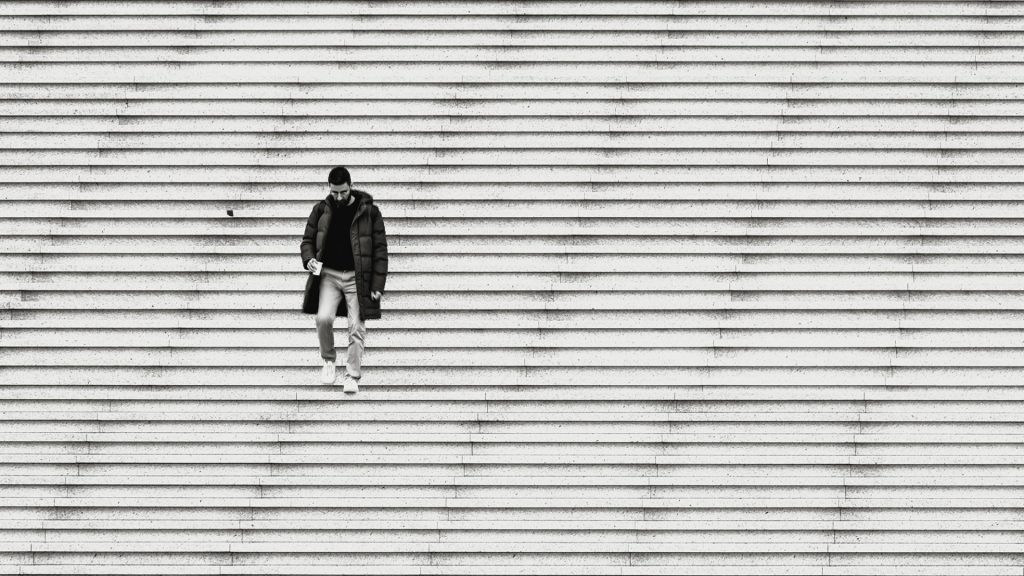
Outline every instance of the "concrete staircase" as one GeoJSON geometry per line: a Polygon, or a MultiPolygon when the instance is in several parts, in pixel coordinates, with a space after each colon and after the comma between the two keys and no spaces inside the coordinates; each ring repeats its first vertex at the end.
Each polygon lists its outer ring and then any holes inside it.
{"type": "Polygon", "coordinates": [[[0,1],[0,574],[419,575],[1024,576],[1024,206],[1021,194],[1024,8],[1020,2],[525,2],[0,1]],[[369,322],[362,389],[355,397],[321,384],[313,318],[301,314],[300,234],[313,203],[327,195],[326,174],[338,163],[351,168],[356,187],[373,193],[388,226],[390,267],[381,321],[369,322]]]}

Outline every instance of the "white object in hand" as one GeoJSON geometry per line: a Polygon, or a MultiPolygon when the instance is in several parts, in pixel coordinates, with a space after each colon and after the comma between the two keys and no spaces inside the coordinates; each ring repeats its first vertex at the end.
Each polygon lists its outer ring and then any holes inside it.
{"type": "Polygon", "coordinates": [[[312,264],[312,271],[313,275],[318,276],[320,275],[322,268],[322,263],[313,259],[312,264]]]}

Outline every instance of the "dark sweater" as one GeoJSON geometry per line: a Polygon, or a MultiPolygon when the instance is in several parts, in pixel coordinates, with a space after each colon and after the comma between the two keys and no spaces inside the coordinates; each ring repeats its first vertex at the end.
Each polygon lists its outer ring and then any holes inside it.
{"type": "Polygon", "coordinates": [[[350,205],[340,207],[332,202],[332,216],[325,243],[323,265],[334,270],[354,270],[354,261],[350,237],[351,224],[356,210],[357,202],[353,199],[350,205]]]}

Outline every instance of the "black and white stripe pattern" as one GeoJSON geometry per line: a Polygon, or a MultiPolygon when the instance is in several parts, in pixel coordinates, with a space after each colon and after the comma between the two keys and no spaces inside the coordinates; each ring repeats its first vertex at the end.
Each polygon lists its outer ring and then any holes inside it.
{"type": "Polygon", "coordinates": [[[1024,2],[292,2],[0,2],[0,573],[16,574],[489,574],[1024,575],[1024,317],[1021,192],[1024,2]],[[354,398],[320,385],[314,324],[299,312],[305,276],[298,258],[299,235],[312,204],[326,195],[326,171],[338,163],[351,168],[355,186],[373,194],[388,224],[390,268],[382,321],[370,321],[361,392],[354,398]]]}

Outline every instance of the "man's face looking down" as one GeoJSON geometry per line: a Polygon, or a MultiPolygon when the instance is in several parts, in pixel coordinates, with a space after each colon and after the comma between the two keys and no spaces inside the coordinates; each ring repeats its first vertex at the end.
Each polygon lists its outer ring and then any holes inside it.
{"type": "Polygon", "coordinates": [[[351,193],[351,188],[349,183],[345,182],[340,184],[330,184],[330,191],[333,198],[339,205],[347,205],[349,201],[351,193]]]}

